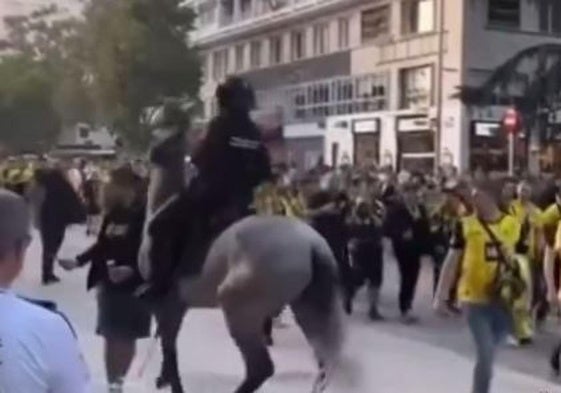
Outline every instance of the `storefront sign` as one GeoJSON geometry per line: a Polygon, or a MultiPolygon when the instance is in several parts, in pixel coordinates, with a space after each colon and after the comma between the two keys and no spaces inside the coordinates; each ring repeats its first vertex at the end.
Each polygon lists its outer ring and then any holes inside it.
{"type": "Polygon", "coordinates": [[[380,131],[379,120],[377,119],[365,119],[363,120],[357,120],[353,121],[353,132],[360,133],[376,133],[380,131]]]}
{"type": "Polygon", "coordinates": [[[426,117],[416,117],[414,118],[402,118],[398,120],[398,124],[397,128],[398,132],[409,132],[430,131],[431,129],[430,120],[426,117]]]}
{"type": "Polygon", "coordinates": [[[494,137],[498,136],[499,132],[501,126],[499,122],[474,122],[474,132],[475,136],[482,137],[494,137]]]}

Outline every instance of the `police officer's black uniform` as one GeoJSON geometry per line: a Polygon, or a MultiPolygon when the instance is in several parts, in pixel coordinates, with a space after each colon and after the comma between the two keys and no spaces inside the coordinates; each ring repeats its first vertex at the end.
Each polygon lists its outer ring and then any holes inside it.
{"type": "Polygon", "coordinates": [[[212,240],[231,223],[250,213],[254,189],[260,184],[271,179],[272,175],[269,155],[261,139],[260,131],[250,117],[249,113],[254,103],[254,94],[250,86],[242,79],[233,77],[219,87],[216,94],[220,109],[220,114],[211,121],[207,135],[193,156],[192,161],[198,170],[198,174],[174,205],[167,211],[166,215],[152,223],[151,231],[162,230],[172,234],[176,243],[174,261],[181,260],[181,264],[163,269],[161,264],[152,279],[156,292],[166,289],[171,275],[177,273],[188,276],[199,273],[212,240]],[[188,237],[188,244],[183,244],[188,237]]]}

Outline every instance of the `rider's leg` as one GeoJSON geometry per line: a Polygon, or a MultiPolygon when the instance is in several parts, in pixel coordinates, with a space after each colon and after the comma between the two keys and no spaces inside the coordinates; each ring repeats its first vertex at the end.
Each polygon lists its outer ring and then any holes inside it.
{"type": "Polygon", "coordinates": [[[190,223],[194,210],[191,195],[187,192],[180,195],[159,211],[151,220],[148,227],[148,234],[151,238],[151,253],[150,260],[152,265],[150,281],[151,288],[148,292],[154,295],[162,294],[168,290],[175,270],[183,252],[184,242],[191,236],[190,223]]]}

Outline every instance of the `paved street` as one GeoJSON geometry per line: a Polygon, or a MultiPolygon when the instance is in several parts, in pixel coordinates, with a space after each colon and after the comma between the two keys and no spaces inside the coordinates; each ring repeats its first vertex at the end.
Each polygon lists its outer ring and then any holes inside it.
{"type": "MultiPolygon", "coordinates": [[[[383,393],[429,393],[469,392],[472,364],[472,350],[469,336],[461,320],[442,320],[434,317],[430,311],[431,274],[428,265],[424,270],[415,310],[421,319],[420,325],[405,326],[398,324],[396,303],[397,277],[393,264],[389,260],[387,264],[382,310],[389,320],[374,325],[365,320],[365,304],[357,304],[357,309],[350,321],[350,338],[347,358],[353,359],[356,371],[345,375],[338,384],[331,387],[330,392],[383,393]]],[[[186,319],[180,338],[181,371],[188,392],[205,393],[231,393],[242,377],[243,369],[239,354],[229,338],[219,311],[192,311],[186,319]]],[[[103,392],[104,375],[102,357],[102,342],[94,333],[95,310],[94,293],[85,294],[85,270],[68,274],[59,272],[63,282],[55,287],[43,288],[39,285],[40,269],[40,246],[35,242],[32,247],[24,274],[18,285],[20,291],[31,296],[54,299],[75,325],[96,385],[96,392],[103,392]]],[[[561,385],[552,383],[548,376],[547,359],[548,349],[555,340],[553,322],[530,349],[504,349],[500,356],[500,364],[497,369],[493,393],[561,393],[561,385]]],[[[276,344],[272,351],[277,368],[276,377],[261,390],[268,393],[301,393],[310,390],[314,369],[309,349],[288,315],[289,327],[275,330],[276,344]]],[[[131,374],[128,393],[154,392],[153,382],[159,367],[159,351],[149,362],[144,375],[139,376],[140,364],[146,359],[150,342],[146,341],[139,346],[139,355],[131,374]]],[[[60,256],[73,256],[89,244],[81,228],[71,228],[60,256]]]]}

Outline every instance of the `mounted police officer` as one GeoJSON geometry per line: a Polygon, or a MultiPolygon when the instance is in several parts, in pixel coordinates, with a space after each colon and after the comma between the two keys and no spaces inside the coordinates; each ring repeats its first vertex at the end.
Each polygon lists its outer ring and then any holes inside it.
{"type": "MultiPolygon", "coordinates": [[[[186,260],[179,265],[184,269],[179,274],[190,276],[199,273],[212,240],[231,223],[251,213],[254,190],[260,184],[271,179],[272,175],[269,155],[261,139],[260,131],[250,117],[250,112],[255,106],[254,92],[248,83],[237,77],[231,77],[218,87],[216,94],[219,110],[218,115],[210,122],[206,136],[192,154],[192,162],[197,170],[197,174],[183,193],[159,216],[151,222],[151,231],[164,230],[176,237],[183,239],[187,230],[190,240],[187,244],[179,244],[173,249],[181,255],[171,258],[175,261],[186,260]]],[[[167,289],[171,274],[177,273],[176,265],[163,269],[159,266],[159,271],[152,275],[152,292],[158,293],[167,289]]],[[[171,124],[170,119],[162,118],[164,124],[171,124]]],[[[160,124],[154,123],[152,127],[157,128],[160,124]]]]}

